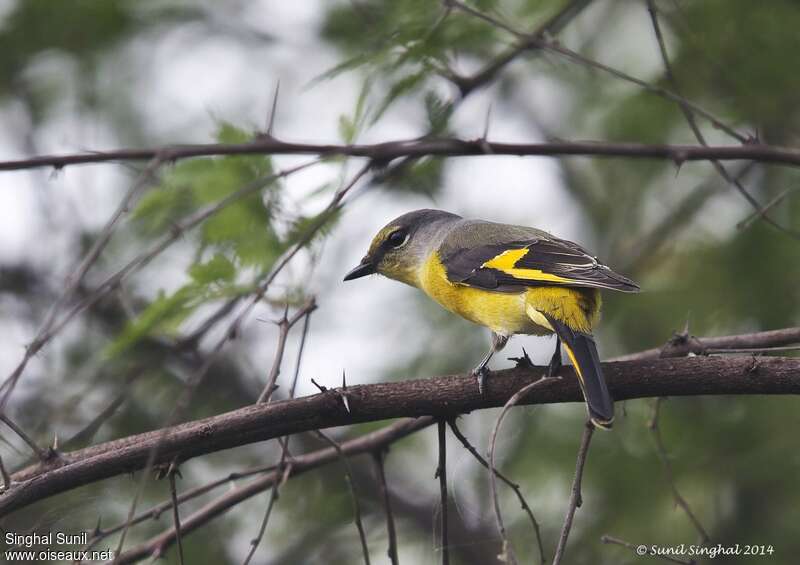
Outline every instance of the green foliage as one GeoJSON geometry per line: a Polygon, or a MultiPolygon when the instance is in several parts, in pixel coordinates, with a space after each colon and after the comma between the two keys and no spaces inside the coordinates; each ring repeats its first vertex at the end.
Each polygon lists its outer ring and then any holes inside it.
{"type": "MultiPolygon", "coordinates": [[[[132,215],[141,235],[150,238],[169,234],[186,218],[224,202],[225,206],[203,222],[196,237],[196,259],[187,269],[189,281],[171,294],[162,294],[142,311],[114,341],[107,351],[113,356],[121,354],[147,335],[173,335],[185,320],[202,305],[248,292],[253,285],[236,283],[248,272],[255,271],[257,277],[268,271],[283,251],[298,240],[295,233],[281,240],[273,224],[273,206],[280,198],[279,184],[270,178],[273,170],[269,157],[244,155],[182,161],[164,178],[161,184],[143,197],[132,215]]],[[[219,128],[217,136],[220,143],[241,143],[251,139],[250,134],[224,122],[219,128]]]]}

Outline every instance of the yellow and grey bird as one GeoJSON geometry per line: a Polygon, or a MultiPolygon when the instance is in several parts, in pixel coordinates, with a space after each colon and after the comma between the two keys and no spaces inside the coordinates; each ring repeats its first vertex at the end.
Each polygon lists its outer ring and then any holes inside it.
{"type": "Polygon", "coordinates": [[[423,209],[407,213],[390,222],[374,238],[368,252],[359,265],[344,277],[345,281],[376,273],[418,288],[448,310],[492,331],[491,349],[472,372],[478,377],[478,388],[482,392],[488,363],[494,353],[502,349],[513,334],[557,335],[556,349],[550,363],[550,374],[554,373],[561,365],[560,343],[564,346],[577,374],[591,421],[597,426],[610,429],[614,415],[613,401],[604,380],[592,330],[599,318],[601,307],[600,289],[633,292],[640,291],[637,284],[612,270],[579,245],[534,228],[468,219],[440,210],[423,209]]]}

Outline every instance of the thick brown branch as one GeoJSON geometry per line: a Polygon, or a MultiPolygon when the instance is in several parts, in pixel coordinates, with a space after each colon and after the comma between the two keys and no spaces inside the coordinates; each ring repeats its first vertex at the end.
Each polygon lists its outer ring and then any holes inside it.
{"type": "Polygon", "coordinates": [[[491,142],[483,139],[469,140],[454,138],[439,138],[391,141],[382,143],[349,145],[339,144],[294,143],[263,137],[248,143],[183,145],[140,149],[121,149],[112,151],[40,156],[24,159],[0,162],[0,171],[48,167],[62,168],[69,165],[79,164],[151,159],[159,155],[166,161],[206,156],[252,154],[309,154],[321,156],[340,155],[369,158],[377,162],[387,162],[401,157],[505,155],[530,156],[593,156],[668,159],[676,162],[714,160],[746,160],[800,166],[800,149],[754,143],[740,145],[716,146],[652,144],[596,141],[557,141],[542,143],[513,143],[491,142]]]}
{"type": "MultiPolygon", "coordinates": [[[[186,460],[196,456],[299,432],[397,417],[427,415],[446,417],[479,409],[501,406],[522,387],[541,377],[546,369],[535,367],[498,371],[481,396],[473,378],[468,376],[452,376],[347,387],[349,413],[342,404],[341,391],[334,390],[298,399],[245,407],[235,411],[180,425],[124,438],[62,455],[57,461],[29,467],[12,475],[13,484],[0,498],[0,516],[58,493],[110,477],[142,469],[153,446],[159,444],[156,463],[186,460]]],[[[800,394],[800,358],[764,357],[691,357],[604,363],[604,369],[612,395],[618,400],[647,397],[719,394],[800,394]]],[[[566,366],[562,372],[563,378],[540,387],[523,399],[526,404],[576,402],[582,398],[572,371],[566,366]]]]}

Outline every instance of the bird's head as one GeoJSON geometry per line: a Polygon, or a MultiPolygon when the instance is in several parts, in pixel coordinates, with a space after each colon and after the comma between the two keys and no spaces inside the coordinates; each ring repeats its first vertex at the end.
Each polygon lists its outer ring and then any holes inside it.
{"type": "Polygon", "coordinates": [[[417,286],[420,270],[428,256],[437,248],[446,232],[447,226],[453,222],[460,220],[461,216],[438,210],[424,209],[407,213],[393,220],[380,230],[373,239],[366,255],[358,266],[353,269],[344,277],[345,281],[377,273],[413,286],[417,286]]]}

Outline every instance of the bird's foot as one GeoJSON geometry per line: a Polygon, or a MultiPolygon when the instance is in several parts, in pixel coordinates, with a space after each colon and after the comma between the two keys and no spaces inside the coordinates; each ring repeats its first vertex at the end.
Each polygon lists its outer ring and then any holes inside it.
{"type": "Polygon", "coordinates": [[[523,355],[520,357],[509,357],[508,360],[516,362],[515,368],[530,368],[534,367],[532,361],[527,353],[523,347],[522,349],[523,355]]]}
{"type": "Polygon", "coordinates": [[[485,366],[478,367],[472,371],[472,375],[476,378],[479,392],[483,396],[485,389],[485,383],[490,374],[490,370],[485,366]]]}

